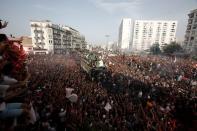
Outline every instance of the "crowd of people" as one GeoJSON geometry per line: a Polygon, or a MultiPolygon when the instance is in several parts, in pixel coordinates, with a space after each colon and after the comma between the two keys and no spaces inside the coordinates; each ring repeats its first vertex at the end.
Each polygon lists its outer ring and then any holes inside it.
{"type": "MultiPolygon", "coordinates": [[[[127,77],[124,78],[131,78],[134,80],[130,81],[132,79],[126,80],[131,84],[131,88],[136,85],[133,85],[133,81],[136,81],[140,81],[146,84],[146,86],[141,87],[145,90],[148,84],[151,89],[147,91],[143,91],[139,94],[141,97],[146,96],[154,101],[154,108],[155,106],[154,112],[160,113],[164,111],[168,117],[169,113],[170,113],[171,118],[175,118],[176,124],[176,129],[181,127],[181,123],[188,126],[188,124],[195,125],[196,117],[196,98],[197,88],[196,90],[197,84],[196,82],[197,78],[197,62],[195,61],[182,59],[174,57],[175,58],[169,57],[161,56],[138,56],[135,55],[127,57],[123,56],[118,56],[106,58],[106,62],[109,68],[113,72],[112,74],[120,73],[127,77]],[[157,95],[156,92],[150,92],[154,90],[159,91],[157,95]],[[155,95],[152,97],[149,95],[155,95]]],[[[128,85],[124,87],[129,87],[128,85]]],[[[139,89],[139,86],[136,87],[139,89]]]]}
{"type": "Polygon", "coordinates": [[[190,91],[194,93],[195,93],[195,89],[197,77],[197,62],[190,60],[181,59],[162,56],[163,57],[155,56],[136,56],[135,55],[125,58],[122,57],[124,56],[119,56],[107,58],[106,61],[108,64],[111,70],[118,73],[122,73],[126,75],[126,76],[130,76],[147,84],[151,84],[153,86],[157,86],[165,88],[170,88],[171,90],[180,91],[186,91],[186,92],[190,91]]]}
{"type": "Polygon", "coordinates": [[[38,131],[41,130],[51,131],[78,130],[119,130],[123,131],[132,130],[196,130],[196,111],[197,107],[196,102],[196,87],[195,83],[196,79],[196,69],[194,61],[182,60],[176,60],[169,61],[169,58],[162,58],[150,56],[146,57],[138,56],[132,56],[123,58],[122,56],[110,57],[106,58],[105,60],[109,70],[101,81],[93,81],[88,77],[86,73],[81,70],[80,65],[80,58],[75,54],[67,56],[59,55],[35,55],[29,57],[28,67],[31,77],[28,84],[30,89],[27,99],[32,102],[36,114],[37,122],[29,126],[20,125],[16,128],[19,130],[25,130],[29,129],[38,131]],[[67,97],[68,89],[73,89],[72,93],[77,94],[77,101],[73,101],[67,97]],[[187,79],[180,78],[181,75],[187,79]]]}
{"type": "Polygon", "coordinates": [[[75,53],[68,55],[32,55],[28,56],[28,62],[26,63],[28,67],[28,71],[31,76],[27,84],[28,90],[27,95],[25,98],[26,103],[28,102],[31,104],[26,105],[24,109],[33,106],[35,114],[36,121],[31,123],[23,123],[24,120],[19,121],[15,126],[14,130],[27,131],[25,130],[40,131],[56,131],[95,130],[104,131],[108,130],[127,131],[131,130],[135,131],[154,130],[168,131],[179,130],[196,130],[197,120],[196,122],[197,112],[196,91],[197,70],[196,66],[197,62],[195,61],[174,58],[154,56],[117,56],[104,58],[108,70],[99,81],[94,81],[80,68],[80,57],[75,53]]]}

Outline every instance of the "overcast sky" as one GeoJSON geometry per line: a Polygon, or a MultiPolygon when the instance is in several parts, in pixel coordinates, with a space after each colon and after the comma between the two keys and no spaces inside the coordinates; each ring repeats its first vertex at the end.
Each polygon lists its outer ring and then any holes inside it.
{"type": "Polygon", "coordinates": [[[107,34],[110,35],[109,41],[118,41],[118,29],[122,18],[128,18],[144,20],[177,20],[178,22],[177,38],[183,41],[188,17],[187,15],[190,11],[197,8],[197,0],[0,0],[0,19],[9,21],[9,26],[5,29],[1,30],[1,33],[12,34],[16,36],[26,35],[30,35],[30,28],[29,24],[30,20],[43,20],[47,19],[52,21],[53,23],[58,24],[68,25],[80,31],[86,38],[88,42],[95,43],[105,43],[106,41],[105,35],[107,34]]]}

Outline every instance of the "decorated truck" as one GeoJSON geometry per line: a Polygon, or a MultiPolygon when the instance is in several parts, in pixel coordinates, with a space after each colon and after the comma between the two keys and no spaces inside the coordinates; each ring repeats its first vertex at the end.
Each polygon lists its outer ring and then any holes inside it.
{"type": "Polygon", "coordinates": [[[107,70],[103,60],[102,59],[100,55],[92,52],[88,52],[81,54],[81,64],[80,62],[82,70],[86,72],[90,77],[91,78],[93,79],[91,80],[97,80],[101,79],[107,70]]]}

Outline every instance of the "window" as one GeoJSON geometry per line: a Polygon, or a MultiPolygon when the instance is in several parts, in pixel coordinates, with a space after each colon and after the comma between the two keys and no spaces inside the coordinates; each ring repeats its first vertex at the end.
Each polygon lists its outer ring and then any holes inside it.
{"type": "Polygon", "coordinates": [[[190,14],[189,13],[189,18],[193,18],[194,17],[194,13],[190,14]]]}
{"type": "Polygon", "coordinates": [[[197,17],[194,22],[196,23],[197,21],[197,17]]]}
{"type": "Polygon", "coordinates": [[[47,32],[52,33],[52,30],[50,29],[47,30],[49,31],[47,32]]]}
{"type": "Polygon", "coordinates": [[[51,40],[52,36],[52,35],[48,35],[48,36],[51,40]]]}
{"type": "Polygon", "coordinates": [[[190,30],[191,28],[190,24],[187,28],[187,30],[190,30]]]}

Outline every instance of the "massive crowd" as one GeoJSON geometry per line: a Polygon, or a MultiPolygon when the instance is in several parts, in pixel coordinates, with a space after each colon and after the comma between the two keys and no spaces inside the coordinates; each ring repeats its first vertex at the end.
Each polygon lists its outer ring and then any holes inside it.
{"type": "Polygon", "coordinates": [[[134,55],[129,57],[123,58],[125,56],[112,57],[105,59],[108,64],[111,70],[115,72],[125,74],[126,76],[130,76],[147,84],[151,84],[151,86],[154,86],[166,88],[177,91],[184,91],[188,92],[189,91],[195,93],[194,85],[195,86],[196,86],[197,74],[197,62],[191,60],[187,60],[178,58],[173,58],[162,56],[163,57],[155,56],[136,56],[134,55]],[[193,91],[191,90],[194,89],[193,91]]]}
{"type": "Polygon", "coordinates": [[[180,59],[176,58],[148,56],[118,56],[104,58],[107,65],[108,71],[99,81],[93,81],[88,77],[86,73],[81,70],[80,65],[80,57],[74,53],[69,55],[37,55],[29,56],[27,65],[31,76],[28,83],[29,91],[25,101],[31,101],[36,115],[36,122],[31,124],[21,123],[16,126],[15,130],[53,131],[98,130],[118,130],[125,131],[132,130],[136,131],[151,130],[159,130],[163,131],[176,130],[196,130],[197,121],[196,120],[197,114],[196,91],[197,70],[196,66],[197,62],[193,61],[180,59]],[[75,100],[67,96],[69,88],[72,91],[73,97],[75,100]]]}
{"type": "MultiPolygon", "coordinates": [[[[129,84],[131,84],[130,89],[134,87],[133,81],[141,81],[147,85],[143,86],[141,90],[147,90],[141,92],[140,91],[140,96],[146,98],[144,97],[151,98],[154,102],[154,106],[153,110],[158,116],[156,117],[162,117],[158,120],[160,120],[164,118],[157,114],[163,112],[163,115],[169,117],[168,119],[173,119],[175,129],[186,130],[186,129],[181,127],[196,125],[196,100],[197,88],[196,90],[197,84],[196,82],[197,78],[197,62],[195,61],[178,58],[174,57],[156,56],[138,56],[135,55],[127,57],[123,56],[119,56],[111,57],[107,58],[106,61],[110,70],[114,73],[119,73],[124,74],[124,76],[134,79],[132,81],[128,80],[129,84]],[[150,89],[145,89],[150,86],[150,89]],[[156,94],[156,90],[158,91],[156,94]]],[[[135,87],[139,90],[139,86],[135,87]]],[[[155,120],[153,119],[150,121],[152,122],[155,120]]]]}

